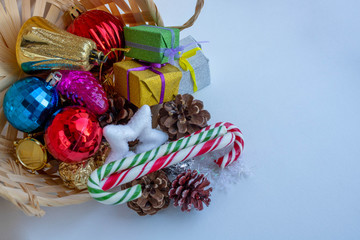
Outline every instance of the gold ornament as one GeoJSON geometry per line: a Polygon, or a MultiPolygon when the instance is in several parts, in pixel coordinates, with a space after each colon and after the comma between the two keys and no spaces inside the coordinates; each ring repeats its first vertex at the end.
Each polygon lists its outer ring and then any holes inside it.
{"type": "Polygon", "coordinates": [[[15,150],[18,162],[26,168],[34,172],[43,168],[47,165],[47,153],[45,148],[38,140],[29,137],[16,142],[14,142],[15,150]]]}
{"type": "Polygon", "coordinates": [[[65,185],[70,188],[75,188],[79,190],[87,189],[87,183],[88,179],[93,171],[104,164],[107,157],[110,151],[109,143],[102,143],[100,148],[96,155],[83,162],[75,164],[70,164],[62,162],[59,167],[59,174],[65,185]]]}
{"type": "Polygon", "coordinates": [[[16,45],[16,54],[18,63],[24,72],[29,73],[50,70],[58,70],[65,69],[72,70],[89,71],[94,65],[98,65],[107,60],[106,59],[103,53],[97,50],[96,49],[96,44],[92,40],[76,36],[65,31],[57,27],[42,17],[32,17],[24,23],[18,35],[16,45]]]}
{"type": "Polygon", "coordinates": [[[95,168],[94,160],[90,160],[81,162],[81,163],[74,164],[70,164],[63,162],[60,164],[59,169],[59,174],[65,185],[70,188],[76,188],[80,190],[86,189],[87,187],[87,182],[90,175],[95,168]]]}

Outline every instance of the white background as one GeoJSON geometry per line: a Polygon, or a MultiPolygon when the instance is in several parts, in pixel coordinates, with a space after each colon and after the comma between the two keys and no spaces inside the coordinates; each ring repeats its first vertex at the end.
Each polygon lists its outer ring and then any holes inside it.
{"type": "MultiPolygon", "coordinates": [[[[172,206],[154,216],[140,217],[125,206],[105,206],[92,201],[81,205],[57,208],[46,208],[47,214],[41,219],[27,217],[7,201],[0,199],[0,239],[211,239],[360,239],[360,149],[359,145],[360,125],[360,67],[359,0],[226,0],[220,1],[208,0],[194,28],[182,32],[182,38],[190,34],[198,40],[209,40],[211,44],[203,44],[204,51],[211,61],[212,85],[196,94],[212,115],[211,124],[220,121],[229,121],[240,127],[245,137],[245,149],[243,158],[252,172],[251,176],[230,187],[227,192],[214,191],[210,207],[201,212],[183,213],[172,206]]],[[[192,15],[195,0],[155,0],[167,25],[180,25],[192,15]]]]}

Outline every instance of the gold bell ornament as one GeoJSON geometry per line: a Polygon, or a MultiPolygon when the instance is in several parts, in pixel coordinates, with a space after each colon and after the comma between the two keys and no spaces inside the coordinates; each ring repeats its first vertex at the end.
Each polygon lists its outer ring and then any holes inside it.
{"type": "Polygon", "coordinates": [[[100,166],[104,165],[106,159],[110,152],[110,147],[108,143],[103,142],[100,147],[97,153],[92,157],[82,162],[74,164],[64,163],[66,162],[61,162],[59,166],[59,177],[63,180],[65,185],[70,188],[74,188],[80,190],[86,189],[88,180],[91,174],[95,169],[100,167],[100,166]]]}
{"type": "Polygon", "coordinates": [[[71,34],[57,27],[44,18],[35,16],[27,20],[23,25],[18,35],[16,45],[16,50],[17,62],[24,72],[29,74],[43,71],[54,70],[71,70],[88,71],[95,65],[99,65],[105,62],[106,58],[102,52],[97,50],[95,42],[91,40],[71,34]]]}

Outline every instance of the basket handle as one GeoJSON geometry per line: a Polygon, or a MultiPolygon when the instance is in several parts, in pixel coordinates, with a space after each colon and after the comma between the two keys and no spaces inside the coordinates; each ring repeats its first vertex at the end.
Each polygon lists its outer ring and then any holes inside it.
{"type": "Polygon", "coordinates": [[[177,28],[181,31],[192,26],[194,26],[193,25],[197,19],[204,5],[204,0],[197,0],[197,1],[194,14],[188,21],[181,26],[177,26],[173,28],[177,28]]]}
{"type": "Polygon", "coordinates": [[[146,4],[153,19],[157,26],[164,26],[164,23],[161,17],[156,5],[155,4],[153,0],[144,0],[145,4],[146,4]]]}
{"type": "MultiPolygon", "coordinates": [[[[198,17],[204,5],[204,0],[197,0],[197,1],[194,14],[188,21],[181,26],[175,26],[172,28],[176,28],[180,29],[180,31],[190,27],[194,24],[198,17]]],[[[162,19],[155,4],[153,0],[145,0],[146,3],[154,20],[158,26],[164,26],[163,20],[162,19]]]]}

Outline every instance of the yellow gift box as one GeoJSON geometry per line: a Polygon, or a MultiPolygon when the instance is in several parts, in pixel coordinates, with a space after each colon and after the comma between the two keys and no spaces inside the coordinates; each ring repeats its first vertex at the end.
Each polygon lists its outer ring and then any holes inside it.
{"type": "Polygon", "coordinates": [[[170,64],[157,64],[143,63],[132,60],[119,62],[114,64],[115,84],[115,88],[117,92],[138,107],[145,105],[153,106],[163,102],[172,101],[178,93],[179,83],[182,77],[182,72],[176,67],[170,64]]]}

